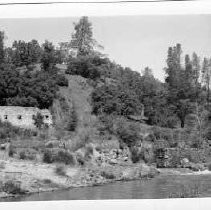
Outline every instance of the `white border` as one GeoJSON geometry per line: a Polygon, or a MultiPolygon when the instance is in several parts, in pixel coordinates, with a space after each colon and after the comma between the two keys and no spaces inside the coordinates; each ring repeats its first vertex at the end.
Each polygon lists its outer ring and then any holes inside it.
{"type": "MultiPolygon", "coordinates": [[[[0,6],[0,18],[29,18],[52,17],[62,17],[81,16],[85,15],[90,16],[106,16],[129,15],[163,15],[178,14],[182,15],[193,14],[211,14],[211,1],[206,0],[202,1],[189,1],[155,2],[133,3],[113,3],[115,4],[109,3],[82,3],[60,4],[53,4],[31,5],[14,5],[0,6]]],[[[3,0],[5,1],[0,1],[0,3],[19,2],[30,2],[57,1],[55,0],[29,0],[31,1],[17,0],[7,1],[3,0]]],[[[69,0],[61,0],[66,2],[69,0]]],[[[82,0],[85,1],[91,1],[89,0],[82,0]]]]}

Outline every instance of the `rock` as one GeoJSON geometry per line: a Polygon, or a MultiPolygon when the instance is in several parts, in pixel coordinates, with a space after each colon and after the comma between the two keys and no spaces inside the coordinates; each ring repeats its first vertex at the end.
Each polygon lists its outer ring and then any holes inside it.
{"type": "Polygon", "coordinates": [[[109,162],[109,164],[114,165],[118,163],[119,162],[115,159],[110,159],[109,162]]]}

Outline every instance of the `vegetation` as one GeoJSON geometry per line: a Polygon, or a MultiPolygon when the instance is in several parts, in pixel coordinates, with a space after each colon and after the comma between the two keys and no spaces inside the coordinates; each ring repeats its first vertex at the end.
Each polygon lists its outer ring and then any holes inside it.
{"type": "MultiPolygon", "coordinates": [[[[127,147],[131,154],[130,158],[133,163],[143,161],[150,164],[155,161],[156,149],[162,144],[169,149],[176,149],[177,153],[172,152],[172,159],[171,166],[178,166],[184,157],[191,161],[197,163],[204,162],[210,154],[208,143],[211,138],[210,124],[211,118],[210,100],[211,66],[211,58],[200,59],[195,52],[191,55],[182,53],[182,46],[178,43],[174,46],[170,46],[167,50],[165,73],[165,81],[161,82],[154,77],[153,70],[147,67],[139,72],[134,71],[128,67],[124,67],[112,61],[100,52],[101,47],[93,37],[92,25],[87,17],[82,17],[74,26],[74,31],[70,40],[59,44],[59,49],[47,40],[41,44],[36,40],[26,41],[17,40],[9,47],[4,47],[4,33],[0,31],[0,106],[28,106],[51,109],[59,119],[55,119],[55,135],[43,131],[45,127],[41,113],[34,117],[34,122],[39,131],[35,132],[18,128],[6,123],[0,122],[0,139],[4,140],[17,137],[28,138],[37,135],[37,139],[45,141],[54,135],[59,141],[68,140],[68,148],[63,149],[55,148],[53,144],[49,144],[43,152],[43,162],[50,163],[58,162],[68,165],[75,165],[77,161],[82,165],[93,156],[94,150],[90,142],[100,146],[101,141],[115,139],[119,148],[127,147]],[[93,109],[84,110],[95,120],[89,119],[83,122],[84,116],[81,116],[72,97],[72,87],[67,89],[68,84],[72,85],[69,78],[77,78],[69,75],[77,75],[84,78],[83,90],[89,85],[92,90],[90,95],[85,96],[93,109]],[[62,71],[57,68],[58,64],[67,66],[66,70],[62,71]],[[140,127],[143,122],[148,125],[146,130],[140,127]],[[78,154],[81,149],[84,149],[84,154],[78,154]],[[78,151],[77,155],[73,154],[78,151]],[[59,108],[55,108],[58,104],[59,108]]],[[[28,150],[18,152],[20,159],[34,159],[28,150]]],[[[9,155],[13,156],[12,148],[9,155]]],[[[80,94],[79,90],[75,95],[80,94]]]]}
{"type": "Polygon", "coordinates": [[[63,165],[57,165],[55,169],[55,173],[60,176],[65,176],[66,175],[65,166],[63,165]]]}
{"type": "Polygon", "coordinates": [[[51,149],[47,149],[44,151],[43,158],[43,162],[47,163],[51,163],[55,162],[59,163],[63,163],[67,165],[75,165],[76,161],[75,163],[75,159],[73,155],[73,154],[65,150],[57,149],[55,150],[51,149]]]}
{"type": "Polygon", "coordinates": [[[11,194],[24,194],[26,191],[21,188],[20,183],[10,180],[8,181],[7,181],[3,184],[2,189],[3,191],[8,193],[11,194]]]}

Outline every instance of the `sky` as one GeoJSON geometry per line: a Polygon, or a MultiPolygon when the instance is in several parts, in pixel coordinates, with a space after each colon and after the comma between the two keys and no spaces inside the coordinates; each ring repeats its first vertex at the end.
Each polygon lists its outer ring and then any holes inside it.
{"type": "MultiPolygon", "coordinates": [[[[152,68],[155,77],[163,81],[165,77],[165,74],[163,69],[166,65],[166,60],[168,47],[176,45],[176,42],[182,44],[183,56],[195,52],[203,59],[203,57],[211,57],[211,15],[151,15],[149,16],[145,15],[142,16],[89,17],[89,19],[92,23],[94,37],[104,48],[104,53],[107,54],[110,59],[125,67],[129,67],[136,71],[140,72],[147,66],[152,68]]],[[[6,45],[10,46],[14,40],[23,40],[28,41],[32,39],[37,39],[41,44],[46,39],[53,42],[55,44],[65,41],[69,41],[74,30],[73,23],[78,21],[80,17],[69,17],[65,18],[50,18],[0,19],[0,30],[4,30],[7,37],[6,40],[6,45]]]]}

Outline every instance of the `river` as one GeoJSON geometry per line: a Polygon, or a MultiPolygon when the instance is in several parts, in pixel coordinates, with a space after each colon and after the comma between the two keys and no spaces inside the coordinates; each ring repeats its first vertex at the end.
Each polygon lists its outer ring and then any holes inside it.
{"type": "Polygon", "coordinates": [[[211,174],[179,175],[171,175],[161,174],[154,178],[149,180],[143,180],[123,182],[117,182],[99,186],[90,187],[74,188],[67,190],[63,190],[59,191],[38,193],[21,197],[15,198],[4,199],[4,201],[39,201],[62,200],[80,200],[89,199],[93,200],[102,199],[155,199],[168,198],[173,195],[173,197],[179,193],[186,191],[197,192],[198,197],[211,197],[211,174]]]}

